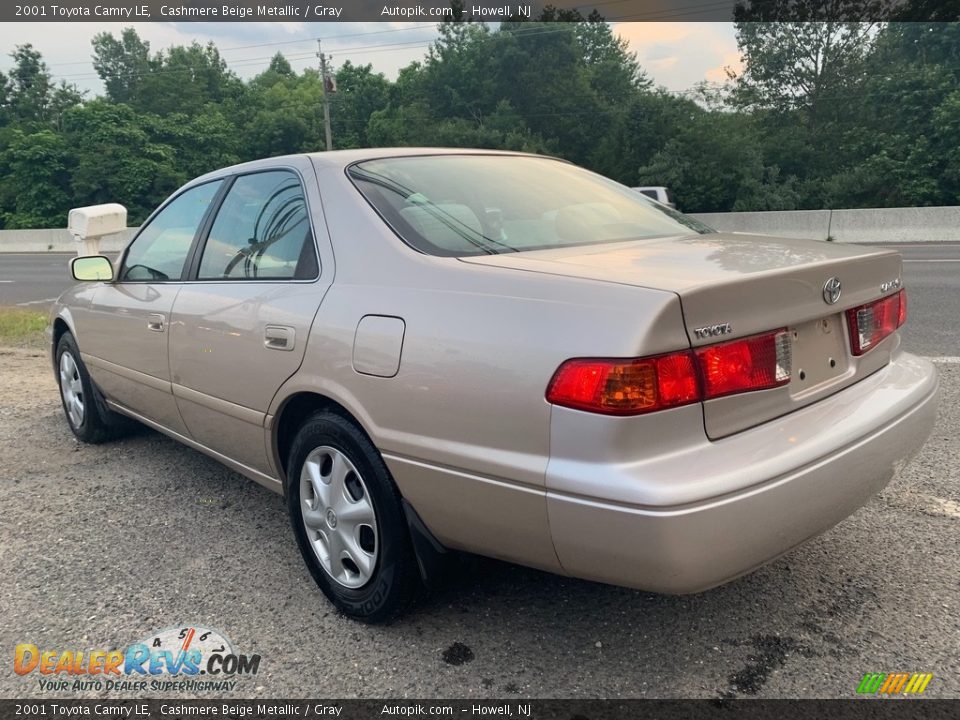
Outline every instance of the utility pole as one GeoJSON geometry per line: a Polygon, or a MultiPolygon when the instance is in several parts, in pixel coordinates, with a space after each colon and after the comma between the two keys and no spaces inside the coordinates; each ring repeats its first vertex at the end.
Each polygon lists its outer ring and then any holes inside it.
{"type": "Polygon", "coordinates": [[[317,54],[320,62],[321,78],[323,89],[323,104],[325,131],[326,147],[326,151],[333,150],[330,118],[329,101],[327,89],[327,75],[326,60],[322,51],[320,38],[317,40],[318,50],[317,54]]]}

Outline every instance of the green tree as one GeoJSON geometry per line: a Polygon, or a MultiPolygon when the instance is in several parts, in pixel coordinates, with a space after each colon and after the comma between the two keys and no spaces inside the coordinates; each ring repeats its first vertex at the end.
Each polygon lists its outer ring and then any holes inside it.
{"type": "Polygon", "coordinates": [[[354,65],[348,60],[335,72],[337,92],[330,95],[333,135],[337,149],[366,147],[370,144],[367,132],[367,127],[373,114],[387,106],[390,84],[382,73],[374,73],[371,65],[354,65]]]}
{"type": "Polygon", "coordinates": [[[7,144],[0,156],[0,216],[4,228],[30,228],[63,227],[72,198],[69,169],[74,162],[67,138],[49,128],[28,134],[16,127],[7,139],[7,144]]]}
{"type": "Polygon", "coordinates": [[[107,31],[96,34],[92,40],[93,50],[93,66],[104,83],[107,98],[114,102],[123,103],[135,103],[140,100],[139,95],[143,78],[154,69],[150,57],[150,46],[148,42],[141,39],[134,28],[123,28],[119,39],[107,31]]]}
{"type": "Polygon", "coordinates": [[[53,90],[53,85],[49,71],[39,52],[30,43],[18,46],[10,55],[15,64],[9,71],[9,79],[8,100],[12,115],[21,123],[41,123],[47,120],[51,94],[53,90]]]}
{"type": "Polygon", "coordinates": [[[104,82],[108,100],[125,103],[136,109],[160,115],[176,113],[192,116],[205,112],[208,104],[225,105],[236,102],[244,93],[244,84],[229,69],[213,42],[203,45],[196,42],[186,46],[174,46],[151,56],[149,44],[141,39],[134,29],[128,28],[123,30],[119,39],[109,33],[99,33],[93,40],[95,70],[104,82]]]}
{"type": "Polygon", "coordinates": [[[761,22],[738,20],[736,24],[737,41],[744,58],[744,72],[734,77],[733,101],[739,108],[772,110],[782,113],[802,109],[811,123],[815,124],[835,117],[835,111],[843,108],[862,80],[866,69],[864,61],[871,48],[875,24],[856,22],[761,22]]]}
{"type": "Polygon", "coordinates": [[[321,150],[323,133],[321,114],[323,89],[317,69],[307,69],[300,76],[288,69],[289,65],[275,57],[269,68],[251,81],[244,98],[244,111],[237,114],[241,119],[241,134],[244,139],[242,151],[243,159],[249,159],[301,152],[321,150]]]}
{"type": "Polygon", "coordinates": [[[665,185],[673,189],[679,207],[688,212],[719,212],[749,210],[787,210],[796,208],[799,199],[795,177],[782,178],[779,168],[765,164],[750,118],[738,114],[709,112],[689,102],[687,119],[661,149],[655,152],[648,163],[638,169],[637,183],[641,185],[665,185]]]}
{"type": "Polygon", "coordinates": [[[160,200],[190,178],[176,162],[177,154],[174,148],[151,137],[150,129],[158,121],[128,106],[98,99],[68,111],[64,117],[65,139],[72,151],[75,165],[72,175],[73,202],[82,205],[115,202],[123,203],[128,209],[131,223],[141,222],[160,200]]]}
{"type": "Polygon", "coordinates": [[[881,30],[869,59],[871,72],[866,82],[856,122],[851,124],[848,143],[853,149],[854,160],[830,175],[825,182],[825,201],[836,206],[886,206],[955,204],[960,201],[960,114],[960,51],[960,22],[946,23],[890,23],[881,30]]]}

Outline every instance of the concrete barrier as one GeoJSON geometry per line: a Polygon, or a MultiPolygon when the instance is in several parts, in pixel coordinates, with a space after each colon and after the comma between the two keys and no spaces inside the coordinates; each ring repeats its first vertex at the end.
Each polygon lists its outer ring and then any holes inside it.
{"type": "Polygon", "coordinates": [[[738,212],[724,213],[708,213],[692,214],[693,217],[720,231],[753,233],[786,237],[806,238],[820,240],[825,240],[830,233],[831,210],[812,210],[807,211],[738,212]]]}
{"type": "Polygon", "coordinates": [[[867,210],[833,210],[830,234],[839,241],[846,242],[878,243],[891,242],[937,242],[960,241],[960,207],[950,206],[946,207],[882,208],[867,210]]]}
{"type": "Polygon", "coordinates": [[[795,237],[855,243],[916,242],[960,242],[960,206],[940,207],[890,208],[726,213],[692,214],[696,218],[717,230],[756,233],[787,237],[795,237]]]}
{"type": "MultiPolygon", "coordinates": [[[[68,252],[76,253],[78,245],[66,229],[25,229],[21,230],[0,230],[0,252],[18,253],[68,252]]],[[[123,249],[133,236],[138,228],[129,228],[124,232],[102,238],[100,248],[103,253],[116,253],[123,249]]]]}

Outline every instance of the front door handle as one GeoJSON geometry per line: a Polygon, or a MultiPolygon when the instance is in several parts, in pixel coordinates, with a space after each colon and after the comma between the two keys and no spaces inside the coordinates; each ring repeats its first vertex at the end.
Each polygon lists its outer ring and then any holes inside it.
{"type": "Polygon", "coordinates": [[[266,348],[271,349],[285,351],[293,351],[295,344],[295,329],[289,326],[269,325],[265,327],[264,336],[264,344],[266,348]]]}
{"type": "Polygon", "coordinates": [[[155,313],[147,314],[147,326],[149,330],[156,332],[163,332],[165,327],[165,317],[163,314],[155,313]]]}

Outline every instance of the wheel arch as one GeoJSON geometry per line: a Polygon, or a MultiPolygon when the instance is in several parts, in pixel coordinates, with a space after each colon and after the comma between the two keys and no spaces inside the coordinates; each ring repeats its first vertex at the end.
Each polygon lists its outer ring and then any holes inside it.
{"type": "Polygon", "coordinates": [[[376,447],[368,430],[358,416],[343,404],[332,397],[316,390],[299,390],[290,394],[280,402],[273,419],[271,433],[271,452],[285,492],[287,487],[287,468],[289,452],[298,429],[308,417],[322,411],[331,411],[355,423],[376,447]]]}
{"type": "MultiPolygon", "coordinates": [[[[300,390],[290,394],[281,401],[274,416],[271,433],[272,452],[276,468],[282,483],[284,495],[289,493],[287,466],[290,449],[297,430],[308,417],[320,411],[331,411],[354,423],[367,437],[373,446],[379,450],[376,443],[364,423],[342,403],[331,397],[315,390],[300,390]]],[[[444,574],[449,561],[449,552],[424,523],[408,500],[401,496],[404,520],[408,530],[421,579],[428,587],[433,586],[444,574]]]]}
{"type": "Polygon", "coordinates": [[[69,332],[73,336],[79,347],[79,341],[77,338],[73,322],[68,309],[64,308],[53,319],[51,326],[51,342],[50,353],[52,362],[56,365],[56,357],[58,344],[63,335],[69,332]]]}

